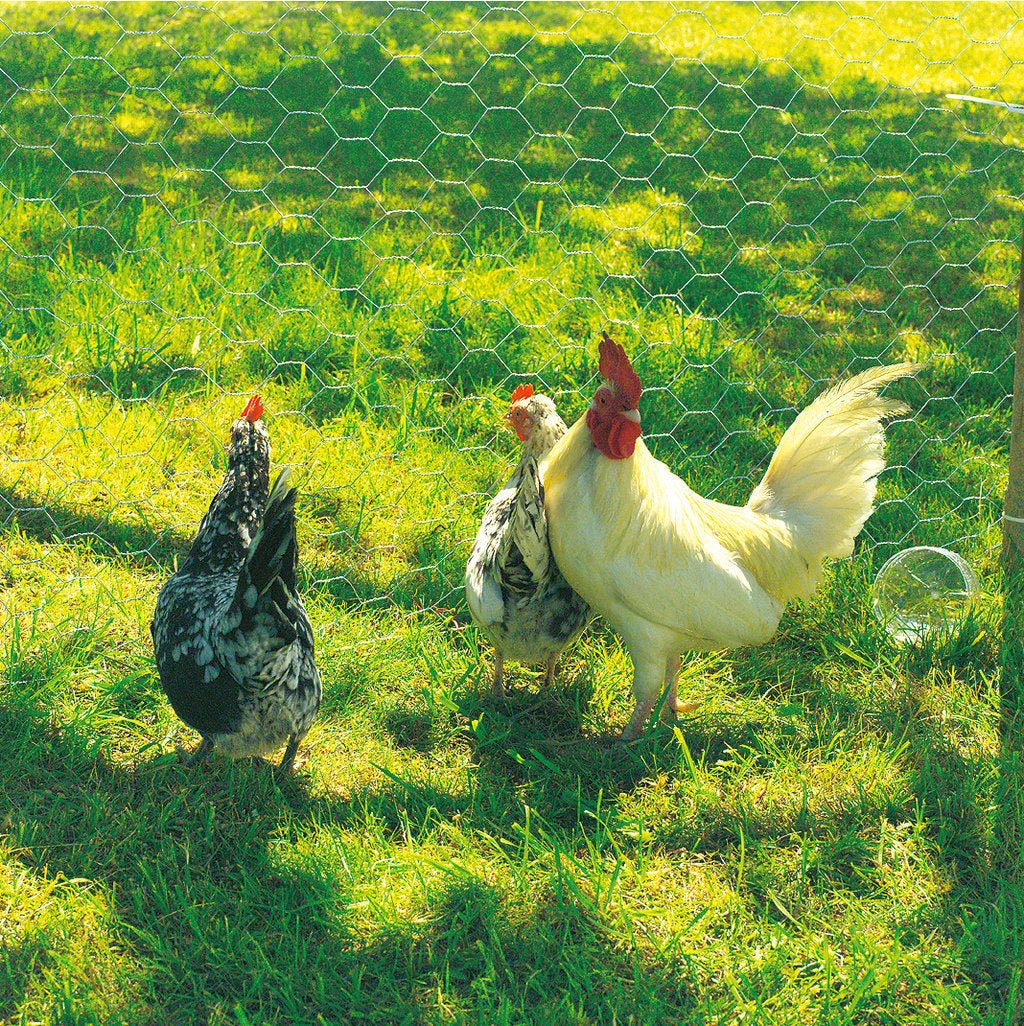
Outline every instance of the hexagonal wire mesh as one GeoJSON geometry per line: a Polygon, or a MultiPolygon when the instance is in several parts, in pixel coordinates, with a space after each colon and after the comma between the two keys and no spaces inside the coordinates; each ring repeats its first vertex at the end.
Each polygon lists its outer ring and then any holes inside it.
{"type": "Polygon", "coordinates": [[[883,557],[908,542],[954,543],[981,562],[995,550],[1010,389],[1019,127],[1013,115],[946,101],[947,91],[1020,95],[1022,24],[1006,5],[714,4],[61,4],[7,5],[0,15],[0,304],[0,426],[7,585],[21,610],[58,608],[69,593],[140,606],[140,622],[167,567],[184,548],[223,471],[226,429],[252,390],[265,395],[277,461],[300,466],[306,577],[342,611],[459,606],[464,559],[484,502],[507,471],[515,440],[498,430],[508,391],[524,379],[555,395],[570,422],[587,406],[594,376],[593,339],[606,325],[637,357],[652,448],[699,490],[741,503],[794,411],[828,380],[882,360],[926,359],[912,418],[889,429],[891,463],[863,539],[883,557]]]}

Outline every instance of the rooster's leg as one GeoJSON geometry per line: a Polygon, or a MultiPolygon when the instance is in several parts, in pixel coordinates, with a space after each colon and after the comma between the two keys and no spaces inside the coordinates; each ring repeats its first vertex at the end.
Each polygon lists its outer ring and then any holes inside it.
{"type": "Polygon", "coordinates": [[[492,684],[492,696],[496,699],[504,700],[507,696],[503,681],[503,657],[499,652],[495,651],[494,658],[494,674],[492,684]]]}
{"type": "Polygon", "coordinates": [[[678,700],[677,695],[677,679],[682,659],[677,655],[669,658],[666,663],[665,676],[666,697],[661,710],[661,719],[670,719],[676,708],[678,700]]]}
{"type": "Polygon", "coordinates": [[[640,737],[646,727],[652,712],[664,693],[665,697],[661,712],[663,717],[670,718],[672,714],[692,712],[697,706],[680,702],[676,693],[678,673],[681,661],[678,655],[667,659],[663,666],[649,665],[642,667],[634,666],[633,692],[636,702],[631,718],[621,735],[624,740],[630,741],[640,737]]]}
{"type": "Polygon", "coordinates": [[[621,738],[626,741],[636,740],[642,733],[647,724],[652,710],[657,701],[658,695],[637,701],[631,718],[621,734],[621,738]]]}
{"type": "Polygon", "coordinates": [[[698,708],[697,703],[680,701],[677,694],[677,681],[681,660],[679,656],[671,657],[666,666],[666,682],[668,689],[665,703],[663,707],[663,717],[667,711],[680,715],[692,713],[698,708]]]}
{"type": "Polygon", "coordinates": [[[634,657],[634,673],[632,689],[635,700],[635,705],[630,721],[623,730],[621,736],[623,740],[631,741],[640,737],[646,727],[652,711],[662,695],[662,681],[667,664],[655,662],[638,663],[634,657]]]}

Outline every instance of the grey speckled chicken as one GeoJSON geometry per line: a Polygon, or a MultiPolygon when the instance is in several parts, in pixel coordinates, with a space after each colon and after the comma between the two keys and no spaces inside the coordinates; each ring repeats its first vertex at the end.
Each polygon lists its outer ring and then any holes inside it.
{"type": "Polygon", "coordinates": [[[278,771],[290,773],[298,747],[314,720],[320,704],[322,686],[314,661],[314,645],[311,625],[296,589],[297,549],[295,522],[296,489],[288,484],[289,470],[281,471],[268,495],[270,444],[259,397],[254,395],[232,427],[226,477],[202,520],[188,557],[160,591],[151,625],[156,661],[163,688],[177,715],[204,738],[194,757],[204,756],[214,746],[230,757],[263,757],[286,745],[278,771]]]}
{"type": "Polygon", "coordinates": [[[496,649],[492,690],[496,697],[504,697],[504,660],[510,659],[529,665],[546,664],[545,684],[550,686],[559,656],[582,633],[589,616],[588,606],[567,584],[555,562],[549,545],[542,479],[542,463],[567,429],[549,398],[533,394],[532,386],[522,385],[514,392],[507,419],[523,444],[522,456],[510,479],[487,507],[466,568],[466,597],[473,620],[496,649]]]}

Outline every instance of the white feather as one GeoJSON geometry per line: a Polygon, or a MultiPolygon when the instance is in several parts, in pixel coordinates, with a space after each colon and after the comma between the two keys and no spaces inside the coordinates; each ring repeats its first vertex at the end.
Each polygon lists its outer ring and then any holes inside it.
{"type": "Polygon", "coordinates": [[[846,557],[873,506],[877,476],[884,466],[882,418],[906,412],[904,404],[877,396],[882,385],[918,370],[913,364],[868,370],[825,392],[798,416],[782,438],[765,475],[743,508],[702,498],[651,455],[641,439],[630,457],[615,460],[600,454],[582,417],[557,444],[546,463],[544,482],[551,552],[570,586],[620,634],[633,660],[636,707],[626,735],[635,737],[665,681],[674,687],[676,658],[683,651],[725,649],[765,643],[773,634],[788,600],[811,594],[821,581],[824,560],[846,557]]]}

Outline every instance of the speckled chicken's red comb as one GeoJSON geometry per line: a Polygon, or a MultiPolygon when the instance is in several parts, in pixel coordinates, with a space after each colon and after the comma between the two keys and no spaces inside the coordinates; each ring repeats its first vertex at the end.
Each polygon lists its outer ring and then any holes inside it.
{"type": "Polygon", "coordinates": [[[254,423],[262,417],[263,411],[263,405],[259,395],[255,394],[250,398],[241,414],[241,419],[246,419],[254,423]]]}
{"type": "Polygon", "coordinates": [[[634,371],[623,347],[612,340],[606,332],[602,332],[602,339],[599,345],[599,369],[602,377],[619,388],[625,409],[637,409],[643,389],[639,378],[634,371]]]}
{"type": "Polygon", "coordinates": [[[514,391],[511,396],[510,404],[513,405],[520,400],[528,398],[534,394],[534,390],[532,384],[525,383],[518,386],[514,391]]]}

